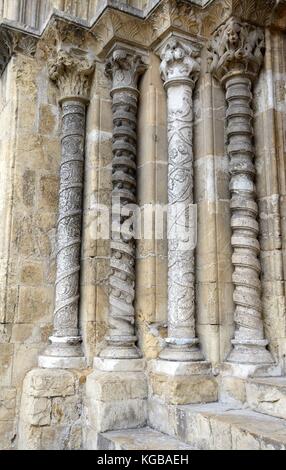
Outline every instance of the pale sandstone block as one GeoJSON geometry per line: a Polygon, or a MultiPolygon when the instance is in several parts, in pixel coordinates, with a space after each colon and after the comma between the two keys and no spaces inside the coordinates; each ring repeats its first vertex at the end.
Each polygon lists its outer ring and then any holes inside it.
{"type": "Polygon", "coordinates": [[[21,419],[26,423],[35,426],[45,426],[50,425],[51,421],[51,401],[49,398],[45,398],[41,397],[42,398],[34,397],[28,395],[24,392],[22,395],[21,404],[21,419]]]}
{"type": "Polygon", "coordinates": [[[57,131],[58,125],[58,108],[54,106],[47,104],[41,104],[39,110],[39,133],[45,135],[51,136],[52,135],[57,131]]]}
{"type": "Polygon", "coordinates": [[[58,206],[58,196],[59,180],[57,176],[49,175],[43,175],[40,179],[40,188],[38,204],[39,209],[42,210],[56,211],[58,206]]]}
{"type": "Polygon", "coordinates": [[[246,380],[241,378],[228,376],[220,378],[219,398],[222,403],[230,404],[232,403],[237,405],[245,403],[246,399],[246,380]]]}
{"type": "Polygon", "coordinates": [[[42,427],[32,426],[20,419],[18,433],[19,433],[18,438],[17,450],[37,450],[41,449],[41,441],[42,427]]]}
{"type": "Polygon", "coordinates": [[[121,401],[119,400],[134,399],[142,399],[146,398],[148,393],[146,376],[140,372],[109,373],[101,372],[95,372],[88,376],[86,386],[86,395],[91,398],[105,402],[110,402],[114,400],[121,401]]]}
{"type": "Polygon", "coordinates": [[[0,368],[1,386],[6,387],[10,387],[12,382],[12,373],[13,357],[14,345],[10,343],[11,344],[3,343],[5,344],[0,344],[0,368]]]}
{"type": "Polygon", "coordinates": [[[264,281],[271,281],[275,280],[282,281],[283,279],[283,271],[282,258],[282,254],[280,250],[273,250],[269,251],[261,251],[262,276],[264,281]]]}
{"type": "Polygon", "coordinates": [[[279,377],[275,378],[267,378],[255,379],[247,381],[246,386],[247,401],[250,407],[255,411],[280,418],[286,419],[286,379],[283,377],[279,377]]]}
{"type": "Polygon", "coordinates": [[[43,266],[41,263],[33,262],[35,263],[29,262],[31,263],[25,263],[22,268],[21,270],[20,277],[21,283],[28,285],[38,285],[43,283],[43,276],[44,278],[43,270],[43,266]]]}
{"type": "Polygon", "coordinates": [[[81,427],[78,423],[73,426],[59,425],[58,426],[46,427],[42,429],[40,449],[45,450],[77,450],[81,448],[82,442],[82,436],[81,427]]]}
{"type": "Polygon", "coordinates": [[[7,388],[1,387],[0,390],[0,421],[6,421],[13,420],[15,416],[16,396],[16,388],[7,388]]]}
{"type": "Polygon", "coordinates": [[[26,394],[36,397],[61,397],[70,396],[75,394],[75,377],[73,373],[69,371],[65,370],[47,369],[33,369],[28,373],[26,377],[23,385],[23,389],[26,394]]]}
{"type": "Polygon", "coordinates": [[[43,287],[27,287],[21,286],[19,294],[19,302],[18,315],[17,320],[21,323],[30,323],[42,320],[46,322],[52,319],[53,299],[53,290],[50,286],[49,288],[43,287]]]}
{"type": "Polygon", "coordinates": [[[110,402],[105,402],[89,399],[88,417],[88,421],[91,426],[99,432],[103,432],[111,430],[134,428],[141,427],[145,425],[147,417],[147,407],[146,400],[138,399],[129,399],[118,401],[114,400],[110,402]]]}
{"type": "Polygon", "coordinates": [[[205,283],[199,282],[196,286],[196,291],[197,313],[197,322],[201,324],[218,324],[219,320],[218,301],[218,288],[216,282],[212,283],[205,283]]]}
{"type": "Polygon", "coordinates": [[[160,374],[150,373],[150,383],[153,394],[160,397],[168,403],[175,404],[203,403],[212,402],[217,400],[217,384],[214,378],[210,376],[180,376],[170,377],[164,374],[160,374]]]}
{"type": "Polygon", "coordinates": [[[28,324],[22,323],[14,323],[12,330],[12,343],[40,344],[45,344],[48,340],[49,337],[52,332],[52,328],[51,324],[43,325],[45,324],[35,325],[32,323],[26,323],[28,324]]]}
{"type": "Polygon", "coordinates": [[[258,439],[249,433],[232,427],[231,430],[232,449],[235,450],[260,450],[260,443],[258,439]]]}
{"type": "Polygon", "coordinates": [[[9,450],[13,448],[14,448],[15,439],[16,435],[16,432],[14,420],[10,420],[6,421],[0,421],[0,450],[9,450]]]}
{"type": "Polygon", "coordinates": [[[63,397],[56,397],[52,399],[51,404],[51,422],[52,426],[62,424],[72,424],[76,422],[76,421],[80,419],[81,411],[81,406],[80,397],[76,395],[76,396],[67,397],[61,398],[63,397]]]}
{"type": "Polygon", "coordinates": [[[22,170],[21,167],[16,169],[16,174],[14,204],[21,205],[21,204],[26,208],[32,208],[35,203],[36,189],[36,173],[34,170],[26,169],[22,170]]]}

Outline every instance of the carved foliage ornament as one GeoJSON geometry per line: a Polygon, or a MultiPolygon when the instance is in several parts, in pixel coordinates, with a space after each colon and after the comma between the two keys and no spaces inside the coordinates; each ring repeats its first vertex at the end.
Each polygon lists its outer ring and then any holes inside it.
{"type": "Polygon", "coordinates": [[[113,52],[111,57],[108,61],[106,65],[105,72],[108,77],[112,80],[113,84],[113,88],[128,87],[137,88],[137,84],[139,76],[145,71],[146,65],[143,61],[141,56],[130,52],[124,49],[118,49],[113,52]]]}
{"type": "Polygon", "coordinates": [[[251,79],[255,79],[262,64],[265,46],[264,45],[264,34],[261,28],[256,27],[250,24],[241,22],[232,17],[216,31],[208,49],[209,53],[209,58],[210,70],[218,80],[223,81],[230,73],[241,72],[247,74],[251,79]]]}
{"type": "Polygon", "coordinates": [[[3,28],[1,28],[0,31],[0,76],[2,75],[10,59],[13,52],[13,40],[11,34],[3,28]]]}
{"type": "Polygon", "coordinates": [[[194,83],[197,81],[200,71],[200,67],[199,50],[192,46],[190,46],[181,41],[176,38],[171,38],[167,43],[161,54],[161,64],[160,68],[161,72],[161,76],[164,81],[180,78],[190,78],[194,83]]]}
{"type": "Polygon", "coordinates": [[[92,77],[94,70],[94,62],[85,54],[78,55],[77,51],[70,50],[72,51],[59,51],[56,57],[48,60],[48,70],[50,79],[56,83],[60,91],[61,97],[81,97],[87,100],[89,99],[89,95],[92,77]]]}

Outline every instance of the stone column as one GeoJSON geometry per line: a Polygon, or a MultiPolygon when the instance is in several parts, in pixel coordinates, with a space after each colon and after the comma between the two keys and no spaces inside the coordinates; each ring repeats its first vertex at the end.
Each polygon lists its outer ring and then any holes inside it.
{"type": "Polygon", "coordinates": [[[111,257],[110,262],[111,268],[109,302],[108,330],[105,347],[94,361],[94,372],[87,377],[86,388],[86,403],[90,426],[87,435],[91,432],[91,438],[103,432],[120,429],[137,428],[144,426],[147,419],[147,408],[148,386],[144,370],[144,362],[136,345],[134,305],[135,287],[135,241],[132,227],[128,228],[128,221],[132,215],[132,207],[136,202],[137,105],[139,94],[137,86],[139,77],[146,68],[139,52],[116,43],[110,52],[105,73],[112,79],[113,146],[112,175],[113,188],[112,193],[112,214],[111,257]]]}
{"type": "Polygon", "coordinates": [[[112,79],[112,88],[111,92],[113,117],[113,146],[112,179],[113,184],[112,199],[113,210],[112,215],[111,260],[112,273],[110,278],[109,311],[109,331],[106,338],[107,346],[100,354],[100,358],[123,359],[134,359],[142,357],[136,346],[134,308],[133,304],[135,295],[135,242],[133,234],[124,230],[124,225],[131,215],[126,206],[136,204],[136,168],[137,136],[136,132],[137,124],[137,103],[139,95],[137,85],[139,76],[143,73],[146,67],[137,52],[117,46],[113,50],[106,67],[106,74],[112,79]]]}
{"type": "Polygon", "coordinates": [[[48,64],[50,79],[56,83],[60,92],[60,103],[62,110],[62,127],[59,200],[57,230],[57,244],[54,325],[53,334],[50,338],[50,344],[39,358],[39,366],[50,368],[78,368],[85,364],[81,347],[81,337],[79,333],[79,301],[80,287],[79,283],[80,269],[81,235],[83,194],[83,181],[86,109],[89,101],[90,84],[94,68],[93,63],[86,57],[81,58],[65,51],[61,51],[48,64]]]}
{"type": "Polygon", "coordinates": [[[217,401],[217,383],[212,376],[210,363],[204,360],[196,337],[195,318],[195,260],[196,230],[196,212],[193,201],[193,91],[200,72],[199,53],[198,45],[172,34],[160,48],[161,62],[161,74],[167,94],[168,132],[168,335],[165,346],[156,360],[150,361],[149,372],[151,398],[150,403],[151,409],[158,407],[157,398],[171,404],[205,403],[217,401]]]}
{"type": "Polygon", "coordinates": [[[209,47],[211,71],[224,87],[226,92],[227,110],[226,119],[227,147],[230,163],[231,220],[232,232],[231,242],[233,251],[232,259],[233,267],[234,300],[235,308],[234,316],[235,324],[235,335],[233,341],[233,349],[228,358],[228,362],[243,364],[269,364],[274,361],[266,347],[268,343],[264,338],[263,325],[263,315],[261,297],[261,282],[260,278],[261,266],[259,258],[260,246],[258,239],[259,229],[257,218],[258,214],[258,209],[256,198],[255,175],[256,177],[254,139],[252,123],[253,116],[252,105],[252,90],[253,84],[257,77],[263,61],[264,47],[264,35],[261,29],[232,18],[218,29],[209,47]]]}
{"type": "Polygon", "coordinates": [[[173,361],[198,361],[203,359],[196,336],[195,325],[195,267],[194,252],[196,237],[196,213],[193,206],[193,104],[192,97],[194,87],[200,73],[199,54],[199,49],[191,43],[172,36],[164,46],[161,55],[161,74],[167,94],[168,124],[168,337],[166,341],[166,346],[160,354],[160,358],[173,361]],[[183,222],[183,228],[189,235],[189,239],[182,239],[180,231],[183,222]]]}

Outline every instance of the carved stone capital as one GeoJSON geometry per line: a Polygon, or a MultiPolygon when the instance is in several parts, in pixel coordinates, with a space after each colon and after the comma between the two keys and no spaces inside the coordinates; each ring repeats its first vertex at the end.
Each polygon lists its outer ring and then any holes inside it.
{"type": "Polygon", "coordinates": [[[86,54],[80,53],[76,50],[64,51],[66,50],[60,50],[56,56],[48,60],[48,71],[51,80],[55,82],[60,91],[61,99],[62,100],[66,98],[81,98],[86,101],[89,101],[90,87],[95,65],[94,61],[86,54]]]}
{"type": "Polygon", "coordinates": [[[12,55],[13,51],[13,39],[11,34],[6,29],[1,27],[0,30],[0,77],[1,77],[12,55]]]}
{"type": "Polygon", "coordinates": [[[209,55],[210,70],[217,79],[223,83],[229,77],[238,73],[242,73],[246,75],[253,81],[257,76],[263,61],[264,51],[264,34],[261,28],[252,25],[238,20],[232,17],[216,31],[208,49],[209,55]]]}
{"type": "Polygon", "coordinates": [[[120,47],[118,47],[112,51],[111,55],[107,62],[105,70],[106,75],[112,80],[112,88],[114,89],[127,88],[125,87],[136,89],[137,91],[137,85],[139,77],[146,69],[147,66],[142,57],[137,51],[134,51],[120,47]]]}
{"type": "Polygon", "coordinates": [[[164,46],[160,55],[161,59],[160,71],[162,79],[166,82],[170,80],[185,79],[190,79],[195,84],[199,76],[200,68],[199,49],[193,44],[182,40],[176,37],[171,37],[164,46]]]}

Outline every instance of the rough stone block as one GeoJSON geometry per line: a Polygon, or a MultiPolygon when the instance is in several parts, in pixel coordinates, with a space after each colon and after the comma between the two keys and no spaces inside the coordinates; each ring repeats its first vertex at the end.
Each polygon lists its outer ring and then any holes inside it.
{"type": "Polygon", "coordinates": [[[146,400],[136,399],[129,399],[117,401],[104,402],[96,400],[89,399],[87,403],[87,416],[88,422],[98,433],[106,431],[141,427],[146,424],[147,414],[147,405],[146,400]]]}
{"type": "Polygon", "coordinates": [[[16,396],[16,388],[8,388],[4,387],[6,388],[0,388],[0,421],[6,421],[13,420],[15,416],[16,396]]]}
{"type": "Polygon", "coordinates": [[[81,427],[78,423],[73,426],[68,427],[63,425],[54,426],[43,428],[41,438],[41,450],[77,450],[81,448],[82,442],[82,434],[81,427]]]}
{"type": "Polygon", "coordinates": [[[275,416],[279,418],[286,419],[286,377],[278,377],[276,378],[265,378],[249,380],[246,384],[247,401],[251,409],[271,416],[275,416]]]}
{"type": "Polygon", "coordinates": [[[73,396],[69,397],[61,398],[63,397],[57,397],[52,399],[51,412],[51,419],[52,425],[57,424],[71,424],[75,422],[80,418],[81,410],[81,406],[80,401],[78,396],[73,396]]]}
{"type": "Polygon", "coordinates": [[[150,373],[150,379],[151,387],[153,394],[160,397],[168,403],[174,404],[205,403],[216,401],[218,392],[217,387],[217,382],[213,377],[205,375],[191,376],[176,376],[174,377],[163,374],[158,374],[150,373]]]}
{"type": "Polygon", "coordinates": [[[21,419],[28,424],[35,426],[48,426],[51,422],[51,399],[42,397],[41,398],[35,397],[30,396],[25,393],[22,394],[21,407],[20,413],[21,415],[21,419]]]}
{"type": "Polygon", "coordinates": [[[245,379],[236,377],[226,376],[227,377],[222,377],[220,381],[219,394],[220,401],[223,403],[233,404],[237,404],[237,405],[245,403],[246,399],[246,392],[245,385],[246,387],[245,379]]]}
{"type": "Polygon", "coordinates": [[[0,450],[9,450],[13,448],[15,444],[15,440],[16,434],[15,424],[14,420],[11,420],[7,421],[0,421],[0,450]]]}
{"type": "Polygon", "coordinates": [[[146,376],[140,372],[114,372],[110,373],[106,372],[95,372],[88,376],[86,387],[86,393],[88,397],[105,402],[109,402],[115,400],[119,401],[129,399],[142,399],[146,398],[148,393],[146,376]]]}
{"type": "Polygon", "coordinates": [[[35,397],[61,397],[70,396],[75,394],[75,375],[71,372],[66,370],[44,369],[35,369],[30,371],[25,378],[23,389],[27,395],[31,395],[35,397]]]}

